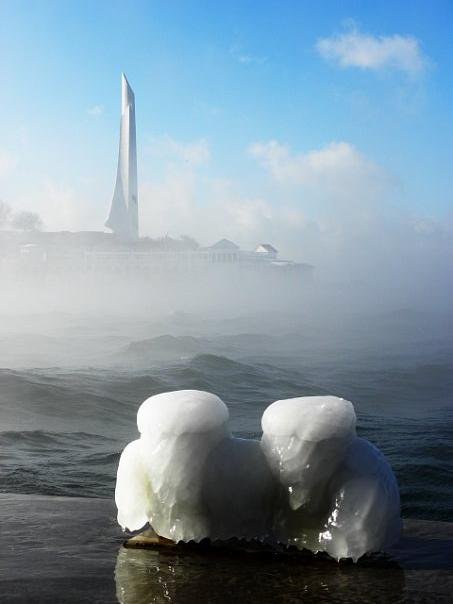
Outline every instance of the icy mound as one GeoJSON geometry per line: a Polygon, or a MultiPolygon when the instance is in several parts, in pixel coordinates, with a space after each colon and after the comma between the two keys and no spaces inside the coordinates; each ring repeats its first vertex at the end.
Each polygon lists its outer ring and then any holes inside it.
{"type": "Polygon", "coordinates": [[[356,437],[350,444],[342,461],[329,484],[328,494],[330,502],[329,517],[324,523],[325,530],[319,534],[319,549],[325,551],[337,559],[349,557],[355,561],[366,552],[381,551],[397,541],[401,532],[400,503],[398,485],[390,466],[380,451],[365,439],[356,437]]]}
{"type": "Polygon", "coordinates": [[[355,435],[355,413],[351,402],[332,396],[320,396],[316,397],[305,397],[276,401],[265,410],[262,419],[262,447],[278,481],[288,492],[288,501],[291,508],[296,511],[303,505],[313,507],[313,499],[319,499],[322,495],[321,488],[325,481],[326,474],[331,473],[342,457],[350,441],[355,435]]]}
{"type": "Polygon", "coordinates": [[[399,492],[394,474],[382,454],[366,440],[357,437],[355,431],[356,417],[352,404],[344,399],[331,396],[306,397],[277,401],[265,410],[262,420],[263,435],[261,444],[278,486],[279,492],[274,514],[272,531],[278,541],[314,551],[325,551],[335,558],[352,558],[356,560],[365,553],[380,551],[398,540],[401,527],[399,492]]]}
{"type": "Polygon", "coordinates": [[[336,397],[303,397],[275,402],[266,409],[262,419],[263,435],[260,441],[233,438],[228,429],[229,411],[219,398],[209,393],[189,390],[161,394],[147,399],[138,410],[137,422],[141,437],[127,446],[120,459],[115,496],[118,509],[118,520],[122,527],[137,531],[148,522],[159,535],[175,540],[225,539],[235,537],[285,543],[314,551],[325,551],[337,559],[351,557],[355,560],[365,553],[382,550],[399,538],[400,512],[398,487],[391,468],[376,448],[355,434],[356,417],[351,403],[336,397]]]}
{"type": "Polygon", "coordinates": [[[139,440],[130,443],[121,456],[118,472],[115,496],[118,509],[118,520],[121,525],[132,530],[140,529],[148,520],[158,534],[176,541],[198,540],[210,535],[210,526],[202,493],[205,481],[205,467],[208,456],[222,440],[230,437],[228,426],[228,411],[224,403],[217,397],[210,393],[188,390],[161,394],[151,397],[142,404],[137,415],[138,428],[141,435],[139,440]]]}

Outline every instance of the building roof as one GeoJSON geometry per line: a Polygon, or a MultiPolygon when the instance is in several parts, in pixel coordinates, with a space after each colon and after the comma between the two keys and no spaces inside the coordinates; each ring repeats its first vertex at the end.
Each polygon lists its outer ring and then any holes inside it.
{"type": "Polygon", "coordinates": [[[219,250],[236,251],[240,249],[238,245],[237,245],[233,242],[227,239],[223,238],[208,248],[210,249],[219,250]]]}
{"type": "Polygon", "coordinates": [[[262,252],[264,251],[268,253],[278,253],[278,250],[274,248],[271,244],[262,243],[258,245],[255,251],[258,252],[262,252]]]}

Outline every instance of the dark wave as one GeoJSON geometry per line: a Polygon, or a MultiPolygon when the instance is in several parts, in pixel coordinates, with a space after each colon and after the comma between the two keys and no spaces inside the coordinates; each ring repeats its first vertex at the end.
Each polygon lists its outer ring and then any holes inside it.
{"type": "Polygon", "coordinates": [[[110,497],[114,488],[114,479],[121,449],[124,443],[120,443],[113,438],[82,432],[55,433],[38,430],[34,431],[0,432],[0,448],[2,452],[2,471],[0,481],[0,492],[37,493],[51,495],[94,497],[110,497]]]}
{"type": "Polygon", "coordinates": [[[453,475],[453,409],[443,407],[431,416],[408,418],[395,417],[391,418],[364,414],[358,417],[358,432],[376,444],[387,456],[397,477],[400,487],[403,516],[450,521],[453,516],[453,483],[451,479],[453,475]]]}
{"type": "Polygon", "coordinates": [[[181,336],[164,335],[132,342],[119,353],[118,357],[127,360],[140,360],[145,361],[148,357],[161,359],[168,356],[176,358],[196,354],[200,352],[204,347],[204,343],[202,339],[191,336],[181,336]]]}
{"type": "Polygon", "coordinates": [[[453,413],[451,395],[453,388],[453,367],[448,355],[435,362],[396,363],[391,356],[366,356],[352,359],[347,351],[317,355],[313,353],[275,354],[278,341],[272,338],[242,334],[236,337],[173,339],[169,337],[136,343],[131,349],[141,363],[124,368],[55,368],[18,370],[0,369],[0,477],[0,491],[62,495],[112,497],[119,454],[126,443],[137,437],[136,412],[141,402],[151,395],[170,390],[191,388],[210,391],[219,395],[229,406],[232,430],[240,436],[259,438],[261,414],[275,399],[331,393],[350,399],[355,403],[358,417],[358,432],[376,444],[388,458],[399,479],[404,516],[449,521],[453,516],[453,413]],[[149,344],[158,353],[158,342],[167,347],[168,359],[157,365],[147,361],[149,344]],[[240,347],[242,356],[235,354],[240,347]]]}

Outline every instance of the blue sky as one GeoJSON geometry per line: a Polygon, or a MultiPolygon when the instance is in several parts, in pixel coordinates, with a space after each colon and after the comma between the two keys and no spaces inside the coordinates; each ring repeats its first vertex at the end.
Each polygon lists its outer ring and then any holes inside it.
{"type": "MultiPolygon", "coordinates": [[[[121,70],[127,74],[136,96],[143,234],[191,232],[202,238],[198,218],[186,224],[174,218],[197,214],[196,206],[206,210],[206,231],[212,232],[218,218],[224,223],[226,234],[241,239],[269,236],[285,239],[285,223],[328,228],[347,213],[359,214],[366,205],[370,214],[404,213],[408,220],[432,220],[443,224],[453,205],[453,35],[453,4],[447,1],[425,2],[193,2],[40,1],[0,0],[0,197],[14,208],[40,211],[47,228],[87,228],[101,229],[113,189],[118,139],[121,70]],[[337,201],[336,182],[342,190],[337,201]]],[[[299,235],[292,231],[287,237],[296,241],[299,235]]]]}

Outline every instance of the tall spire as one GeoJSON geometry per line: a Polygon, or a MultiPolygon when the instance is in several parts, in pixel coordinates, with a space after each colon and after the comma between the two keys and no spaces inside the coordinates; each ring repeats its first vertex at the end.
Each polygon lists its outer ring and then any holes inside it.
{"type": "Polygon", "coordinates": [[[138,214],[137,167],[136,140],[135,109],[135,99],[134,94],[124,73],[122,73],[122,99],[119,152],[116,182],[109,215],[105,225],[122,238],[135,241],[139,237],[138,214]]]}

